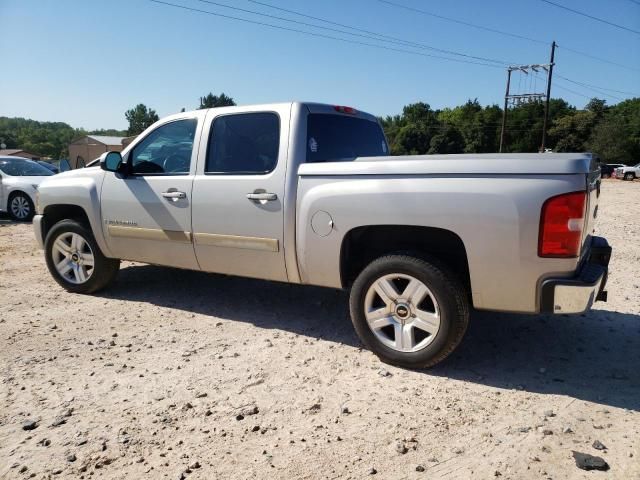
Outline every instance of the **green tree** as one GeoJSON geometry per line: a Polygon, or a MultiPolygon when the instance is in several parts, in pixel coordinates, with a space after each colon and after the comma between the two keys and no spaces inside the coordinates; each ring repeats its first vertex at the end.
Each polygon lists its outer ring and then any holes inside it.
{"type": "Polygon", "coordinates": [[[56,159],[66,157],[68,144],[75,138],[86,135],[86,131],[82,129],[76,129],[63,122],[41,122],[29,119],[0,117],[0,143],[5,143],[8,149],[18,148],[43,157],[50,157],[56,159]]]}
{"type": "Polygon", "coordinates": [[[592,98],[585,107],[585,110],[592,112],[599,120],[604,114],[608,108],[606,105],[606,100],[596,98],[592,98]]]}
{"type": "Polygon", "coordinates": [[[555,146],[554,150],[560,152],[569,152],[584,151],[586,143],[590,138],[597,123],[597,114],[588,110],[582,110],[564,116],[559,118],[554,121],[553,125],[549,130],[549,138],[555,146]]]}
{"type": "Polygon", "coordinates": [[[595,127],[591,136],[585,143],[585,148],[599,155],[602,160],[607,163],[617,163],[636,164],[640,159],[640,97],[621,102],[614,106],[608,107],[603,113],[601,119],[595,127]]]}
{"type": "Polygon", "coordinates": [[[630,164],[638,159],[631,154],[633,147],[628,135],[628,127],[622,118],[614,116],[602,122],[596,127],[592,136],[587,143],[588,149],[595,153],[606,163],[621,163],[630,164]]]}
{"type": "Polygon", "coordinates": [[[127,135],[127,131],[125,130],[109,129],[98,129],[87,132],[91,135],[99,135],[108,136],[123,137],[127,135]]]}
{"type": "Polygon", "coordinates": [[[455,154],[464,152],[465,144],[464,139],[460,131],[454,125],[446,125],[437,133],[431,137],[430,143],[430,147],[427,153],[432,154],[455,154]]]}
{"type": "Polygon", "coordinates": [[[149,108],[143,104],[138,104],[133,108],[125,112],[125,117],[129,123],[129,127],[126,133],[130,136],[137,135],[141,133],[152,124],[159,120],[159,118],[155,110],[149,108]]]}
{"type": "Polygon", "coordinates": [[[468,100],[464,105],[456,107],[452,109],[447,108],[438,113],[438,119],[442,122],[452,124],[458,129],[462,136],[464,141],[464,152],[469,153],[495,152],[498,148],[502,110],[496,105],[489,106],[484,108],[480,105],[477,99],[473,100],[468,100]]]}
{"type": "Polygon", "coordinates": [[[395,139],[395,143],[391,145],[392,154],[397,155],[413,155],[426,154],[430,146],[431,135],[425,127],[414,123],[409,123],[400,128],[395,139]]]}
{"type": "Polygon", "coordinates": [[[235,106],[236,104],[232,97],[230,97],[223,93],[219,95],[214,95],[210,93],[205,96],[200,98],[200,105],[197,109],[202,109],[219,107],[230,106],[235,106]]]}
{"type": "Polygon", "coordinates": [[[437,112],[431,109],[430,105],[420,102],[404,106],[402,116],[388,117],[382,122],[387,132],[387,137],[390,143],[391,149],[391,153],[395,155],[416,154],[426,154],[430,148],[431,137],[438,131],[440,124],[437,118],[437,112]]]}

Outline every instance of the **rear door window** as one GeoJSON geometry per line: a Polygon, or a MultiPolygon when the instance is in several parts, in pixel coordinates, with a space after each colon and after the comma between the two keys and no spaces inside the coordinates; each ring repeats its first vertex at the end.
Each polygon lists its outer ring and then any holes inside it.
{"type": "Polygon", "coordinates": [[[358,157],[379,156],[389,155],[387,143],[381,127],[377,122],[366,119],[341,115],[325,114],[309,114],[307,120],[307,148],[306,161],[312,163],[318,162],[349,161],[358,157]]]}
{"type": "Polygon", "coordinates": [[[279,149],[280,123],[278,115],[270,112],[247,113],[226,115],[216,118],[211,129],[205,170],[205,174],[267,174],[276,167],[279,149]]]}

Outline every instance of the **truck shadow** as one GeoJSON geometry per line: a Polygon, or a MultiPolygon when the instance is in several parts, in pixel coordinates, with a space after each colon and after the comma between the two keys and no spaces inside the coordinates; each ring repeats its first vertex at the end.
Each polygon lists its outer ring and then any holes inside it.
{"type": "MultiPolygon", "coordinates": [[[[473,312],[468,333],[455,353],[441,365],[421,372],[426,376],[440,376],[499,388],[518,389],[534,393],[565,395],[576,399],[640,411],[640,315],[602,310],[593,310],[587,314],[576,316],[539,316],[484,312],[473,312]]],[[[267,329],[277,329],[357,347],[361,345],[353,330],[348,314],[348,294],[342,291],[211,274],[144,265],[122,268],[116,284],[100,294],[106,298],[135,301],[236,321],[245,322],[267,329]]]]}

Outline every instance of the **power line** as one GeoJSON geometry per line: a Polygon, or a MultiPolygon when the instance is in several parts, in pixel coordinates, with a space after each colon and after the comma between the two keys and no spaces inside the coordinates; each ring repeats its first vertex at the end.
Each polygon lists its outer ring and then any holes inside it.
{"type": "MultiPolygon", "coordinates": [[[[436,47],[427,44],[414,42],[399,38],[368,31],[341,24],[337,24],[339,26],[367,33],[365,35],[328,27],[321,26],[277,16],[255,11],[228,5],[210,0],[196,0],[204,3],[214,5],[220,7],[251,14],[305,26],[373,40],[431,50],[450,55],[459,56],[487,62],[491,62],[504,65],[511,63],[507,61],[471,55],[456,51],[436,47]],[[384,40],[375,37],[380,37],[385,38],[384,40]]],[[[261,2],[252,2],[254,3],[299,15],[328,23],[335,24],[335,23],[316,17],[312,17],[295,11],[277,7],[261,2]]]]}
{"type": "Polygon", "coordinates": [[[351,29],[357,31],[374,35],[382,37],[393,38],[395,37],[388,37],[371,31],[358,28],[344,24],[336,22],[306,14],[296,11],[287,9],[266,3],[255,0],[246,0],[252,3],[268,7],[274,9],[301,16],[307,18],[327,23],[333,25],[351,29]]]}
{"type": "Polygon", "coordinates": [[[482,30],[530,41],[533,42],[547,45],[549,42],[525,36],[488,27],[437,14],[424,10],[412,7],[387,0],[377,0],[378,2],[425,15],[430,16],[451,22],[482,30]]]}
{"type": "MultiPolygon", "coordinates": [[[[425,10],[412,7],[388,0],[376,0],[379,2],[390,6],[425,15],[462,25],[482,30],[501,35],[528,41],[539,44],[543,44],[548,45],[547,41],[497,29],[437,14],[425,10]]],[[[562,45],[557,45],[557,47],[581,56],[619,67],[634,71],[640,71],[640,68],[636,68],[631,66],[616,62],[585,52],[562,45]]]]}
{"type": "Polygon", "coordinates": [[[606,63],[623,68],[634,71],[640,71],[640,68],[636,68],[631,66],[619,63],[600,57],[592,55],[588,53],[573,49],[562,45],[558,45],[558,48],[589,58],[605,63],[606,63]]]}
{"type": "Polygon", "coordinates": [[[560,85],[556,82],[554,86],[556,87],[574,94],[588,99],[590,100],[594,97],[586,95],[585,95],[576,91],[560,85]]]}
{"type": "Polygon", "coordinates": [[[575,84],[580,85],[584,87],[599,90],[610,91],[615,93],[619,93],[624,95],[628,95],[636,97],[640,96],[640,94],[631,92],[617,90],[605,87],[598,86],[574,80],[558,75],[558,77],[575,84]]]}
{"type": "MultiPolygon", "coordinates": [[[[378,37],[402,42],[403,44],[421,47],[434,48],[425,44],[404,39],[372,31],[333,21],[328,19],[306,14],[298,11],[280,7],[264,2],[256,0],[247,0],[249,2],[277,10],[281,11],[333,25],[338,26],[378,37]]],[[[483,60],[488,60],[505,65],[515,62],[501,60],[487,59],[483,57],[472,57],[483,60]]]]}
{"type": "MultiPolygon", "coordinates": [[[[428,48],[432,48],[431,46],[376,32],[315,16],[303,13],[299,11],[288,9],[257,0],[246,0],[252,3],[318,21],[379,37],[401,42],[407,45],[418,46],[428,48]]],[[[412,7],[407,6],[388,0],[376,0],[381,3],[431,16],[448,21],[483,30],[546,45],[548,42],[542,40],[491,28],[459,20],[412,7]]],[[[623,68],[635,71],[640,71],[640,69],[619,63],[568,47],[562,47],[559,45],[556,46],[572,53],[623,68]]],[[[510,62],[471,56],[473,58],[492,61],[496,63],[505,63],[512,64],[516,62],[510,62]]]]}
{"type": "Polygon", "coordinates": [[[584,84],[565,78],[567,77],[562,77],[558,76],[564,79],[564,80],[576,85],[577,85],[585,89],[596,93],[601,96],[612,98],[619,101],[625,100],[623,98],[613,95],[607,93],[597,89],[589,87],[584,84]]]}
{"type": "Polygon", "coordinates": [[[190,11],[214,16],[231,20],[263,26],[285,31],[297,33],[311,36],[339,41],[347,43],[360,45],[392,51],[411,54],[424,57],[435,58],[454,62],[484,66],[494,68],[502,69],[503,67],[493,64],[448,57],[392,47],[354,40],[337,37],[320,33],[297,29],[249,19],[223,14],[158,0],[148,0],[151,2],[165,5],[190,11]]]}
{"type": "Polygon", "coordinates": [[[586,13],[561,5],[549,0],[540,0],[543,2],[554,6],[571,12],[591,19],[614,27],[634,33],[640,35],[640,31],[634,30],[625,26],[617,24],[595,16],[590,15],[586,13]]]}

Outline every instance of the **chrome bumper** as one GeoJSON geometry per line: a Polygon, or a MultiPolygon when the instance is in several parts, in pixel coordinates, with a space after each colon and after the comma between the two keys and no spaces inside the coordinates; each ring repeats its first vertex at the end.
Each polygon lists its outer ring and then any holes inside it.
{"type": "Polygon", "coordinates": [[[607,280],[609,263],[612,249],[603,237],[593,237],[587,258],[575,278],[547,279],[542,283],[541,294],[541,312],[545,313],[568,314],[582,313],[590,309],[594,301],[607,301],[607,293],[605,289],[607,280]]]}
{"type": "Polygon", "coordinates": [[[36,240],[40,248],[43,249],[44,247],[44,240],[42,236],[42,227],[43,215],[34,215],[32,223],[36,240]]]}

